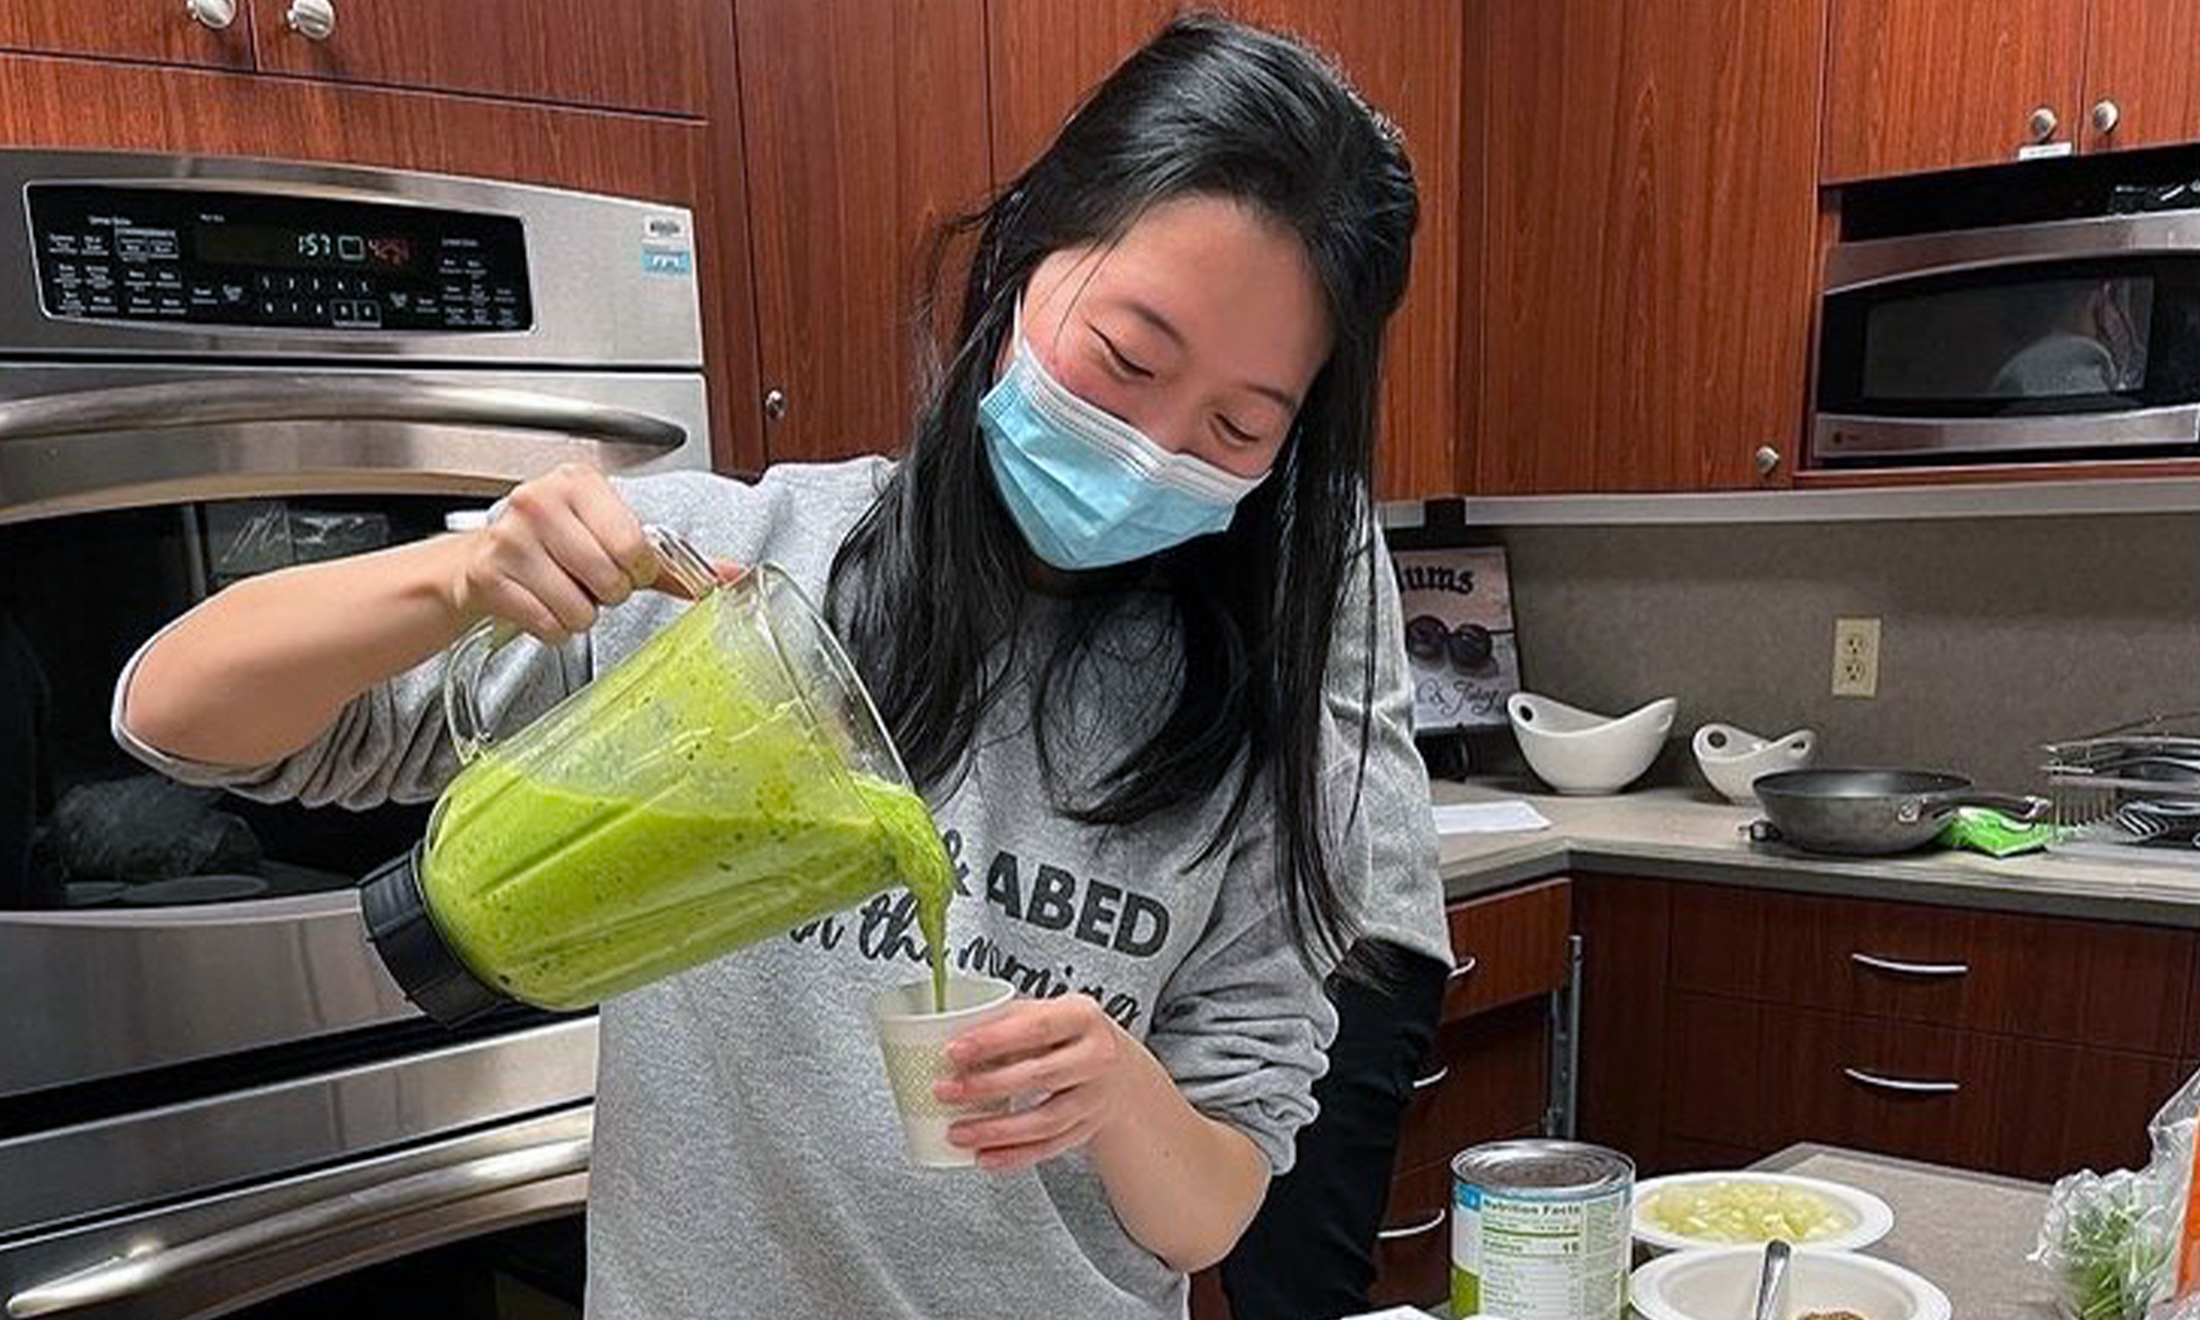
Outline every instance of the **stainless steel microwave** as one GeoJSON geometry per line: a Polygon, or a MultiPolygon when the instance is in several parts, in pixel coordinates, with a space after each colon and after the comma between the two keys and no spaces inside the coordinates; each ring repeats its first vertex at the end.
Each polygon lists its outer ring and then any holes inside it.
{"type": "Polygon", "coordinates": [[[2200,453],[2200,209],[2183,209],[1841,243],[1828,256],[1810,456],[1814,466],[2184,456],[2200,453]]]}

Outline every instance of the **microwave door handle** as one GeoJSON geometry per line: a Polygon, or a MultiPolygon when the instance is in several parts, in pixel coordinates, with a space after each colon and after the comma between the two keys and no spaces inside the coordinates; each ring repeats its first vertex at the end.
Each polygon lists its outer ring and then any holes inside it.
{"type": "Polygon", "coordinates": [[[459,1202],[588,1170],[592,1139],[581,1135],[430,1170],[307,1204],[201,1237],[121,1256],[19,1291],[5,1305],[9,1320],[51,1315],[140,1296],[190,1271],[216,1267],[258,1253],[316,1239],[459,1202]]]}
{"type": "Polygon", "coordinates": [[[363,420],[514,429],[673,451],[686,442],[686,429],[672,422],[629,410],[528,390],[454,384],[399,378],[255,375],[238,379],[178,381],[76,392],[0,403],[0,442],[246,423],[335,422],[363,420]]]}

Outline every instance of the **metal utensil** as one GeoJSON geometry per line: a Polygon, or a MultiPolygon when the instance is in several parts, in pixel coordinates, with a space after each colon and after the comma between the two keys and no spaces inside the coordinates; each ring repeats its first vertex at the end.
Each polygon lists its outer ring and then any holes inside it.
{"type": "Polygon", "coordinates": [[[1773,773],[1758,779],[1753,786],[1772,824],[1784,840],[1806,850],[1849,855],[1885,855],[1915,849],[1931,841],[1962,806],[1980,806],[2000,810],[2022,824],[2042,819],[2053,806],[2047,799],[1978,792],[1968,778],[1948,773],[1896,770],[1811,769],[1773,773]]]}
{"type": "Polygon", "coordinates": [[[1753,1320],[1785,1320],[1785,1297],[1789,1264],[1792,1253],[1790,1245],[1784,1240],[1774,1239],[1766,1243],[1753,1312],[1753,1320]]]}

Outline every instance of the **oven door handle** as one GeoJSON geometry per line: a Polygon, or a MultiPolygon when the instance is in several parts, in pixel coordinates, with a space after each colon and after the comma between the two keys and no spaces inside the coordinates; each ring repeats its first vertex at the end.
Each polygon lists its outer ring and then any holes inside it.
{"type": "Polygon", "coordinates": [[[674,451],[686,443],[686,429],[672,422],[629,410],[528,390],[450,384],[403,377],[256,374],[242,379],[175,381],[73,392],[0,403],[0,443],[123,432],[256,423],[382,421],[518,429],[674,451]]]}
{"type": "Polygon", "coordinates": [[[588,1170],[592,1138],[581,1136],[554,1141],[431,1170],[301,1206],[174,1245],[154,1245],[24,1289],[7,1300],[6,1313],[10,1320],[55,1314],[118,1301],[148,1292],[186,1273],[220,1266],[255,1254],[356,1229],[449,1204],[588,1170]]]}

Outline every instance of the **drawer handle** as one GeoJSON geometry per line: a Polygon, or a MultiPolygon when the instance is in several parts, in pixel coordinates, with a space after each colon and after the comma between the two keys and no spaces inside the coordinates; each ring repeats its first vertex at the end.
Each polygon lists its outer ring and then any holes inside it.
{"type": "Polygon", "coordinates": [[[1439,1210],[1430,1218],[1424,1222],[1399,1228],[1388,1228],[1379,1230],[1376,1236],[1379,1241],[1394,1241],[1422,1236],[1442,1226],[1446,1217],[1445,1211],[1439,1210]]]}
{"type": "Polygon", "coordinates": [[[1960,1081],[1925,1081],[1885,1077],[1846,1066],[1842,1072],[1851,1080],[1866,1087],[1904,1094],[1953,1094],[1960,1091],[1960,1081]]]}
{"type": "Polygon", "coordinates": [[[1447,983],[1460,980],[1474,973],[1478,967],[1478,958],[1470,954],[1465,957],[1453,968],[1447,974],[1447,983]]]}
{"type": "Polygon", "coordinates": [[[1439,1084],[1447,1078],[1450,1070],[1448,1064],[1440,1067],[1432,1073],[1414,1080],[1411,1084],[1413,1091],[1421,1091],[1439,1084]]]}
{"type": "Polygon", "coordinates": [[[1952,978],[1964,976],[1970,970],[1967,963],[1915,963],[1886,959],[1859,952],[1851,952],[1852,963],[1875,970],[1900,975],[1924,978],[1952,978]]]}

